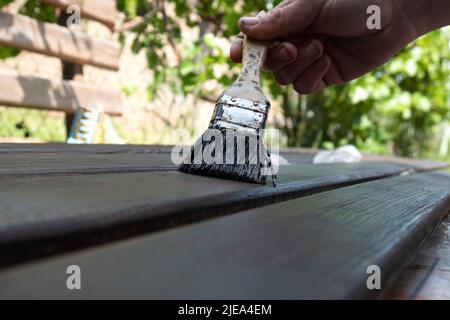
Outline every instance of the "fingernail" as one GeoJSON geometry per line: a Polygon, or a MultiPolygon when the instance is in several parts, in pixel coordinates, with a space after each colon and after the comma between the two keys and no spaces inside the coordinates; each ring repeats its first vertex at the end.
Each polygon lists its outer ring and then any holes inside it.
{"type": "Polygon", "coordinates": [[[243,43],[243,39],[239,37],[236,37],[233,41],[234,44],[238,44],[239,45],[243,43]]]}
{"type": "Polygon", "coordinates": [[[259,19],[256,17],[242,17],[239,22],[246,26],[253,26],[259,23],[259,19]]]}
{"type": "Polygon", "coordinates": [[[320,53],[320,51],[318,47],[313,43],[315,42],[310,42],[304,50],[307,55],[314,57],[318,56],[320,53]]]}
{"type": "Polygon", "coordinates": [[[292,55],[290,51],[284,46],[281,46],[278,50],[278,54],[280,58],[284,61],[288,61],[292,59],[292,55]]]}

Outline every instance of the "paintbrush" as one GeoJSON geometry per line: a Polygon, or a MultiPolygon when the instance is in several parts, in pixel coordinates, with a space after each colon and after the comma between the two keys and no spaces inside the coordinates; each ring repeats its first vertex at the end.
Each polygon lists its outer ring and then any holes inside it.
{"type": "Polygon", "coordinates": [[[269,44],[252,40],[244,36],[243,49],[242,69],[235,83],[221,94],[218,99],[208,128],[192,147],[190,153],[179,167],[180,171],[188,173],[256,183],[265,184],[269,176],[274,185],[276,180],[269,153],[263,142],[263,133],[270,108],[270,103],[262,91],[260,81],[260,73],[266,57],[269,44]]]}

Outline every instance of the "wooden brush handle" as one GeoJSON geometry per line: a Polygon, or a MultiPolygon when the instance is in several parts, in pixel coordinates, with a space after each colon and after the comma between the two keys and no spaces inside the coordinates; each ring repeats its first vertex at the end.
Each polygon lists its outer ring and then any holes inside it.
{"type": "Polygon", "coordinates": [[[260,77],[260,73],[265,61],[269,45],[269,43],[256,41],[248,38],[244,37],[243,49],[242,70],[234,84],[230,88],[225,91],[225,94],[235,97],[243,98],[252,101],[262,103],[267,100],[261,89],[260,77]]]}
{"type": "Polygon", "coordinates": [[[265,61],[267,54],[269,44],[265,42],[261,42],[250,39],[246,36],[244,38],[243,49],[242,70],[238,79],[238,81],[242,82],[244,81],[251,82],[256,85],[260,86],[260,73],[265,61]]]}

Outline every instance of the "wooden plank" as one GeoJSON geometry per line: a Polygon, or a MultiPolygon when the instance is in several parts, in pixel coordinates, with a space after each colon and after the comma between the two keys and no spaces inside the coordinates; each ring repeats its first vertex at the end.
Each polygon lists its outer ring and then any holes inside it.
{"type": "Polygon", "coordinates": [[[394,282],[391,288],[385,296],[388,299],[405,299],[428,300],[450,300],[450,216],[448,216],[439,226],[428,240],[420,251],[418,256],[410,266],[402,272],[398,280],[394,282]]]}
{"type": "Polygon", "coordinates": [[[120,173],[161,171],[176,170],[176,166],[170,163],[170,154],[162,154],[160,153],[152,154],[83,154],[77,153],[69,155],[60,153],[38,153],[36,154],[28,153],[18,155],[14,154],[5,154],[0,157],[0,178],[13,178],[38,176],[90,174],[109,173],[120,173]]]}
{"type": "Polygon", "coordinates": [[[140,298],[163,299],[316,299],[371,298],[379,295],[381,290],[367,290],[367,266],[378,265],[381,271],[381,287],[386,289],[403,265],[408,262],[436,225],[450,209],[450,175],[442,173],[425,173],[385,179],[339,189],[243,212],[110,245],[6,270],[0,273],[0,298],[140,298]],[[82,290],[67,290],[65,285],[67,280],[66,267],[76,264],[82,269],[82,290]]]}
{"type": "Polygon", "coordinates": [[[77,64],[87,64],[103,68],[114,70],[118,70],[119,66],[120,44],[115,42],[103,39],[94,38],[80,31],[75,31],[50,23],[41,22],[22,15],[16,15],[0,11],[0,44],[3,45],[61,58],[63,60],[77,64]]]}
{"type": "Polygon", "coordinates": [[[74,113],[78,107],[82,106],[96,108],[108,114],[116,116],[121,115],[121,97],[119,91],[112,91],[93,87],[86,84],[73,81],[64,81],[50,80],[41,78],[22,76],[0,75],[0,104],[14,106],[36,108],[41,109],[62,111],[68,113],[74,113]]]}
{"type": "MultiPolygon", "coordinates": [[[[135,154],[171,153],[173,146],[169,145],[77,145],[71,145],[58,143],[38,144],[28,144],[0,143],[0,154],[11,153],[17,154],[22,153],[54,153],[109,154],[117,154],[122,153],[135,154]]],[[[364,157],[364,161],[393,163],[397,165],[402,165],[414,171],[429,171],[443,169],[448,167],[448,163],[427,160],[400,158],[393,157],[375,156],[368,155],[364,157]]],[[[280,155],[291,164],[312,164],[313,157],[319,151],[312,149],[280,149],[280,155]]],[[[167,155],[168,163],[170,162],[170,157],[167,155]]]]}
{"type": "Polygon", "coordinates": [[[287,200],[344,186],[401,174],[405,172],[404,166],[379,163],[359,163],[361,164],[310,165],[300,164],[280,167],[279,180],[277,187],[258,185],[185,174],[176,171],[86,175],[69,175],[17,178],[4,178],[0,180],[0,252],[0,265],[26,260],[75,248],[97,244],[149,232],[203,220],[247,209],[287,200]]]}
{"type": "Polygon", "coordinates": [[[170,153],[173,147],[169,145],[124,145],[102,144],[79,144],[53,143],[0,143],[0,154],[4,154],[39,153],[63,153],[70,154],[74,153],[87,154],[104,154],[137,153],[137,154],[170,153]]]}
{"type": "MultiPolygon", "coordinates": [[[[107,149],[102,153],[99,148],[80,148],[76,150],[89,150],[85,152],[80,151],[67,153],[58,152],[54,153],[4,153],[0,159],[0,177],[5,178],[13,178],[37,176],[85,174],[114,173],[146,172],[155,171],[173,171],[177,169],[177,165],[173,164],[170,153],[165,151],[168,149],[156,149],[143,147],[145,148],[130,148],[128,152],[125,152],[126,149],[117,149],[111,148],[107,149]]],[[[311,165],[312,160],[308,154],[304,155],[299,154],[297,155],[287,155],[286,158],[289,159],[289,165],[311,165]]],[[[398,173],[412,171],[429,171],[431,167],[416,167],[399,163],[395,163],[395,168],[399,169],[398,173]]],[[[387,169],[390,164],[386,163],[387,169]]],[[[366,162],[369,164],[374,162],[366,162]]]]}
{"type": "Polygon", "coordinates": [[[90,0],[86,1],[80,0],[42,0],[42,2],[46,4],[53,5],[64,10],[73,5],[78,5],[80,8],[82,17],[94,20],[99,22],[105,25],[111,29],[115,28],[114,27],[117,16],[116,4],[114,0],[90,0]]]}

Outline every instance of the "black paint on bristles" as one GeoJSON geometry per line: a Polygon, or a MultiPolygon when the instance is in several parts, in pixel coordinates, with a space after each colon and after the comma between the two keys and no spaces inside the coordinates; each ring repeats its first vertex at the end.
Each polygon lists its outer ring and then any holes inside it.
{"type": "MultiPolygon", "coordinates": [[[[222,138],[222,142],[215,141],[209,134],[205,133],[201,136],[191,148],[191,152],[184,162],[179,166],[178,170],[187,173],[220,178],[235,180],[253,183],[266,184],[268,177],[275,187],[276,176],[272,172],[272,168],[270,160],[270,153],[264,145],[262,135],[249,134],[235,130],[226,129],[228,130],[220,130],[222,138]],[[222,156],[215,153],[221,150],[223,152],[222,156]]],[[[217,129],[207,129],[210,130],[219,130],[217,129]]]]}

